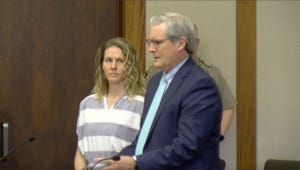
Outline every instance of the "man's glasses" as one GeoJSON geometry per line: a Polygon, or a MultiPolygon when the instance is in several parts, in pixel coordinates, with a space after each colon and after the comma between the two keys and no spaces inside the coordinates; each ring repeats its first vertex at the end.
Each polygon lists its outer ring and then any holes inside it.
{"type": "Polygon", "coordinates": [[[170,39],[168,39],[154,40],[150,39],[146,39],[146,43],[150,46],[151,44],[156,48],[157,48],[165,41],[170,39]]]}

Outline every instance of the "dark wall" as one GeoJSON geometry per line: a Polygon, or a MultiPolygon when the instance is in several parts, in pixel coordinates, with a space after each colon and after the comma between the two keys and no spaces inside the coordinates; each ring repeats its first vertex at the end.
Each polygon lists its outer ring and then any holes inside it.
{"type": "Polygon", "coordinates": [[[0,169],[73,169],[73,162],[77,141],[75,132],[78,108],[80,100],[90,93],[93,86],[94,76],[94,59],[98,46],[105,40],[119,35],[118,0],[0,0],[0,122],[9,122],[9,148],[11,148],[29,136],[34,136],[36,141],[24,144],[8,157],[7,162],[0,162],[0,169]]]}

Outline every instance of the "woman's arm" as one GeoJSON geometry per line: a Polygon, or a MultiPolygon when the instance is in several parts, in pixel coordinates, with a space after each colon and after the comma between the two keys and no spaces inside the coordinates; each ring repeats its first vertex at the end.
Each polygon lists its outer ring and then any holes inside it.
{"type": "Polygon", "coordinates": [[[77,170],[84,170],[86,169],[86,165],[85,160],[78,147],[75,154],[74,163],[74,169],[77,170]]]}

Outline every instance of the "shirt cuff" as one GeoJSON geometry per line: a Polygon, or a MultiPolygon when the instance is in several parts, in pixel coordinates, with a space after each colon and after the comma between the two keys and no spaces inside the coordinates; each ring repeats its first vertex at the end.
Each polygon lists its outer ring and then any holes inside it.
{"type": "Polygon", "coordinates": [[[136,156],[131,157],[136,161],[136,156]]]}

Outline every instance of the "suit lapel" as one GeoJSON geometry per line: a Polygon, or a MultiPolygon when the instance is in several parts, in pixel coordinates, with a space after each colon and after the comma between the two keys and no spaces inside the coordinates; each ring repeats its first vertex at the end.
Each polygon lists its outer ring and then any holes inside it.
{"type": "MultiPolygon", "coordinates": [[[[187,60],[187,61],[178,71],[175,75],[171,83],[163,96],[160,104],[154,119],[152,124],[151,127],[148,137],[148,139],[153,130],[153,128],[157,122],[159,118],[164,112],[165,107],[167,106],[167,102],[171,100],[174,95],[176,94],[177,89],[179,89],[179,88],[189,73],[189,70],[193,67],[191,66],[196,64],[195,63],[191,57],[187,60]]],[[[152,98],[153,100],[153,96],[152,94],[152,98]]],[[[148,107],[149,107],[151,103],[150,103],[148,107]]]]}

